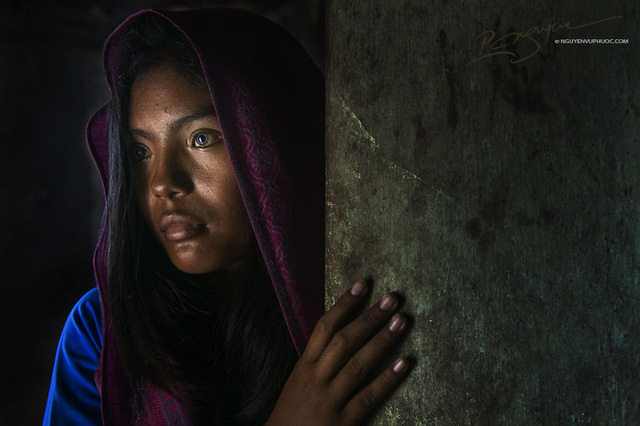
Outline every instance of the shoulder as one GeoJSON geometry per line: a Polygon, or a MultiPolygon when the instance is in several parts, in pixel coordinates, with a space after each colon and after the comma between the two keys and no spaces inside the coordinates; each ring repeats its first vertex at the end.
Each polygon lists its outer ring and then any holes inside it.
{"type": "Polygon", "coordinates": [[[72,309],[65,324],[58,344],[44,420],[45,425],[56,424],[97,424],[101,423],[100,396],[94,380],[95,371],[98,367],[102,345],[102,326],[101,303],[97,288],[86,293],[76,304],[72,309]]]}
{"type": "Polygon", "coordinates": [[[83,346],[89,346],[95,350],[100,351],[102,346],[102,323],[101,304],[98,289],[94,288],[86,293],[76,304],[72,309],[65,325],[61,339],[71,339],[75,340],[80,339],[83,346]]]}

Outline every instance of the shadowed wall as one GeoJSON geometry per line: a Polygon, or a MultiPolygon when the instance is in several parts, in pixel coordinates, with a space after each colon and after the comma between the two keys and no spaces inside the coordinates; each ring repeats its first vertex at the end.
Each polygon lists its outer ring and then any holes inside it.
{"type": "Polygon", "coordinates": [[[638,9],[632,2],[544,2],[372,1],[364,3],[335,0],[327,3],[327,176],[327,306],[331,305],[350,283],[365,275],[373,278],[376,298],[386,291],[399,291],[406,299],[404,310],[415,319],[410,336],[397,353],[411,354],[417,360],[407,381],[378,413],[374,424],[640,424],[640,292],[638,268],[640,261],[640,116],[638,9]],[[560,44],[565,38],[628,39],[630,44],[560,44]],[[569,23],[539,31],[530,27],[569,23]],[[610,17],[617,17],[580,28],[575,27],[610,17]]]}

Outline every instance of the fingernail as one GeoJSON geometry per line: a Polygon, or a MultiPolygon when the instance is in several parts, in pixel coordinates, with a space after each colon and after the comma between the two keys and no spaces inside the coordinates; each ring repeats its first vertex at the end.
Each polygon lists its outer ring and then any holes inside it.
{"type": "Polygon", "coordinates": [[[396,315],[397,316],[394,316],[388,327],[391,332],[399,331],[404,326],[404,322],[402,318],[400,316],[396,315]]]}
{"type": "Polygon", "coordinates": [[[361,281],[357,281],[352,287],[350,293],[354,296],[358,296],[362,294],[366,288],[366,284],[364,281],[360,280],[361,281]]]}
{"type": "Polygon", "coordinates": [[[395,301],[393,297],[387,294],[382,299],[379,306],[382,310],[390,310],[395,305],[395,301]]]}
{"type": "Polygon", "coordinates": [[[403,373],[407,368],[407,364],[404,360],[404,359],[401,358],[396,361],[394,366],[393,367],[393,371],[398,374],[403,373]]]}

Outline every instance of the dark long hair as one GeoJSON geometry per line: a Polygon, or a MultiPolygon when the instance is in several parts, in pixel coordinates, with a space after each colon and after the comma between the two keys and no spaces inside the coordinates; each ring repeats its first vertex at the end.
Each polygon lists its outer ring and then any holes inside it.
{"type": "Polygon", "coordinates": [[[110,78],[112,94],[109,134],[110,140],[108,214],[108,269],[109,277],[108,300],[117,347],[132,386],[132,403],[140,413],[143,390],[147,381],[169,392],[180,401],[194,419],[204,421],[216,418],[232,424],[261,424],[266,420],[297,358],[255,238],[253,248],[243,271],[232,275],[220,272],[198,276],[188,275],[177,269],[150,233],[139,214],[134,197],[130,157],[125,140],[128,133],[129,104],[131,87],[136,80],[153,67],[164,63],[179,67],[195,86],[208,91],[198,58],[183,34],[165,19],[154,14],[144,14],[130,25],[120,45],[118,74],[110,78]]]}

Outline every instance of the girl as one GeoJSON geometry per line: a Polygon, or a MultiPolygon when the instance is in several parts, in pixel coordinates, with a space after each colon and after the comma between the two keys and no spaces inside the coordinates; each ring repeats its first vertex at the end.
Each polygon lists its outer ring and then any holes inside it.
{"type": "Polygon", "coordinates": [[[323,316],[324,212],[324,91],[322,75],[299,45],[278,26],[256,15],[226,8],[174,12],[143,11],[129,18],[113,33],[105,45],[104,62],[112,100],[93,116],[87,128],[88,143],[101,174],[107,200],[106,227],[101,236],[94,257],[98,289],[91,291],[74,307],[60,339],[44,424],[270,424],[274,425],[357,424],[394,388],[408,368],[402,357],[368,383],[365,379],[405,329],[405,318],[396,313],[398,299],[390,293],[361,316],[352,319],[368,287],[360,280],[323,316]]]}

